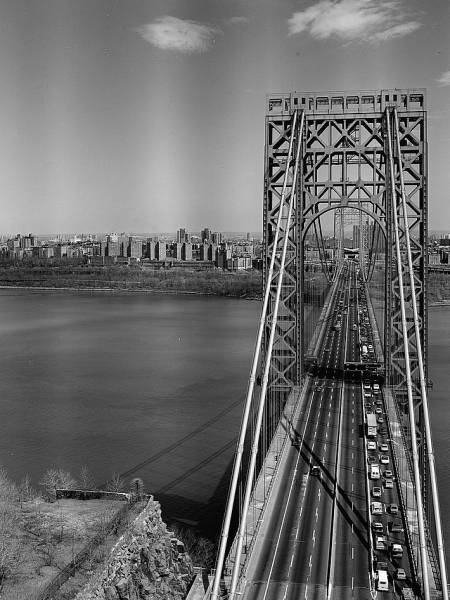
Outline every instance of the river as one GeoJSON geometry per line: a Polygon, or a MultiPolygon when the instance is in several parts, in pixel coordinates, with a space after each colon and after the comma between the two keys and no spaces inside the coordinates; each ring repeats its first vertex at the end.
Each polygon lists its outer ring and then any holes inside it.
{"type": "MultiPolygon", "coordinates": [[[[202,525],[212,533],[217,533],[227,491],[226,480],[238,430],[261,306],[258,302],[224,298],[192,296],[163,296],[146,294],[62,293],[12,289],[0,291],[1,370],[0,387],[2,418],[0,425],[0,463],[17,482],[27,472],[36,485],[48,467],[60,467],[77,476],[83,465],[87,465],[97,482],[102,483],[115,473],[128,473],[127,478],[141,476],[147,490],[160,500],[165,518],[179,518],[202,525]]],[[[447,399],[450,382],[450,306],[430,309],[430,375],[435,385],[430,397],[444,527],[448,540],[450,507],[450,475],[447,467],[450,448],[450,404],[447,399]]]]}

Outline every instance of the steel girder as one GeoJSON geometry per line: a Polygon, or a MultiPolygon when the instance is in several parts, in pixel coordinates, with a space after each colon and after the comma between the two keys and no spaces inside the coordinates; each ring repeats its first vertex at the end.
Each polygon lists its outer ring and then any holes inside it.
{"type": "Polygon", "coordinates": [[[295,136],[295,149],[300,141],[297,137],[298,132],[292,131],[292,114],[287,114],[278,119],[267,119],[266,126],[264,216],[264,239],[265,257],[263,271],[264,281],[267,281],[267,272],[274,241],[274,235],[280,210],[287,215],[287,208],[290,202],[294,203],[290,223],[283,215],[274,268],[275,277],[272,279],[264,335],[266,347],[273,315],[278,278],[276,274],[280,265],[281,253],[280,249],[283,245],[284,239],[288,236],[284,276],[282,284],[279,309],[272,353],[268,387],[269,403],[267,410],[269,416],[268,431],[269,437],[276,426],[287,394],[293,385],[298,385],[300,381],[300,366],[298,346],[302,338],[300,334],[301,274],[299,267],[301,263],[301,244],[299,244],[297,195],[292,187],[293,164],[288,164],[288,149],[291,136],[295,136]],[[282,205],[282,189],[286,171],[288,175],[286,194],[282,205]]]}

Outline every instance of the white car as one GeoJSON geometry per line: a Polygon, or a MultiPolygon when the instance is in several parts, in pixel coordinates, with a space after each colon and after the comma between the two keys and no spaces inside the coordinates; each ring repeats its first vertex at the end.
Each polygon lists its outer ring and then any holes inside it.
{"type": "Polygon", "coordinates": [[[381,497],[381,495],[382,491],[380,487],[376,486],[375,485],[372,489],[372,493],[373,497],[381,497]]]}
{"type": "Polygon", "coordinates": [[[393,488],[393,480],[391,479],[386,479],[384,482],[384,487],[387,488],[393,488]]]}
{"type": "Polygon", "coordinates": [[[380,456],[380,463],[383,464],[389,464],[390,460],[388,455],[383,454],[381,455],[380,456]]]}
{"type": "Polygon", "coordinates": [[[380,451],[383,452],[388,452],[389,450],[388,444],[384,443],[381,443],[379,447],[380,451]]]}
{"type": "Polygon", "coordinates": [[[379,514],[383,514],[383,506],[381,502],[372,502],[371,505],[371,511],[372,515],[379,514]]]}
{"type": "Polygon", "coordinates": [[[374,441],[368,441],[367,444],[367,450],[376,450],[376,442],[374,441]]]}

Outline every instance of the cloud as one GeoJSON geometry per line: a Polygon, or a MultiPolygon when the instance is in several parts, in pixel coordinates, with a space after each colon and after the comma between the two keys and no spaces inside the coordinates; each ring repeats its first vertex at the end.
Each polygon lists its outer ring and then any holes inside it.
{"type": "Polygon", "coordinates": [[[417,30],[422,25],[417,21],[407,20],[407,13],[402,8],[401,0],[320,0],[313,5],[300,12],[295,12],[288,21],[289,36],[307,31],[316,39],[336,38],[345,42],[358,41],[368,41],[379,42],[405,36],[417,30]]]}
{"type": "Polygon", "coordinates": [[[173,50],[185,53],[200,53],[208,51],[214,42],[216,36],[222,33],[220,29],[207,24],[189,20],[184,20],[169,16],[164,16],[156,19],[152,22],[138,27],[137,31],[146,41],[155,46],[162,49],[173,50]]]}
{"type": "Polygon", "coordinates": [[[437,82],[442,86],[449,86],[450,84],[450,70],[449,70],[445,72],[444,72],[438,80],[437,78],[437,82]]]}
{"type": "Polygon", "coordinates": [[[227,20],[227,23],[231,25],[236,25],[245,24],[249,22],[249,20],[247,17],[241,16],[233,16],[227,20]]]}

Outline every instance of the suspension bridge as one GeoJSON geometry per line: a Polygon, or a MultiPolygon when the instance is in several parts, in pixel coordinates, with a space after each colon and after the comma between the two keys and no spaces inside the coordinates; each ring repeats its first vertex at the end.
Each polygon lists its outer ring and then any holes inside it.
{"type": "Polygon", "coordinates": [[[392,89],[376,91],[273,94],[267,98],[265,132],[264,229],[264,297],[214,576],[206,598],[362,600],[373,598],[448,599],[446,567],[428,403],[427,242],[427,145],[426,94],[424,89],[392,89]]]}

